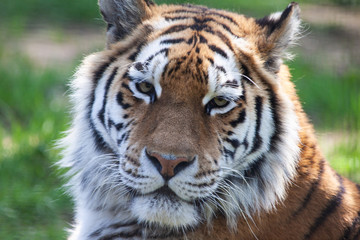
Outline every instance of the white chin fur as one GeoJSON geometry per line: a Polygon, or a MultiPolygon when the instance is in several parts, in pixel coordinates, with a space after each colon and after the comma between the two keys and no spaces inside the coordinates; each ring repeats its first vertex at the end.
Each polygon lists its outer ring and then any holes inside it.
{"type": "Polygon", "coordinates": [[[154,194],[149,195],[134,197],[131,207],[132,214],[137,217],[140,222],[173,228],[180,230],[189,226],[195,226],[199,221],[199,215],[195,208],[195,206],[177,198],[173,197],[165,197],[164,195],[154,194]]]}

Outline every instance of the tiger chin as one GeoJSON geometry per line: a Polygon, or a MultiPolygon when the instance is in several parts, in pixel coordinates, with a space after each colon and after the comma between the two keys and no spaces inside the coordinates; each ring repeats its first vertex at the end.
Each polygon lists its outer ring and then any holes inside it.
{"type": "Polygon", "coordinates": [[[334,172],[324,158],[317,144],[312,127],[303,111],[290,78],[289,69],[282,62],[290,57],[288,50],[302,34],[299,5],[291,2],[285,10],[260,19],[256,19],[230,12],[192,5],[159,5],[147,0],[99,0],[99,7],[107,26],[106,49],[86,57],[71,82],[72,125],[60,143],[64,155],[58,165],[68,169],[70,191],[75,201],[75,223],[69,239],[235,239],[360,239],[360,187],[334,172]]]}

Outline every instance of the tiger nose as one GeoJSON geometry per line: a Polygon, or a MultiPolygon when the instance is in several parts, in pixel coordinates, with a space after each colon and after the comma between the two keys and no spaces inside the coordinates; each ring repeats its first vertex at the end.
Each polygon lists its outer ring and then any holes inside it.
{"type": "Polygon", "coordinates": [[[150,160],[165,180],[168,180],[187,167],[193,163],[195,158],[180,157],[165,155],[153,152],[151,153],[146,152],[147,155],[150,160]]]}

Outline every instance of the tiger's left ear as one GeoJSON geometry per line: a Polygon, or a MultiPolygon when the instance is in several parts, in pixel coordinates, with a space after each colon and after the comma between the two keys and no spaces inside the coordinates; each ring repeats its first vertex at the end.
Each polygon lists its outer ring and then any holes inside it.
{"type": "Polygon", "coordinates": [[[300,17],[300,9],[297,3],[293,2],[288,5],[288,6],[284,11],[272,14],[261,19],[256,20],[256,22],[262,29],[261,37],[258,43],[259,50],[265,62],[265,67],[271,71],[276,73],[278,72],[283,59],[287,59],[291,58],[291,54],[288,53],[287,50],[291,45],[295,44],[300,35],[301,22],[300,17]]]}
{"type": "Polygon", "coordinates": [[[151,7],[156,5],[150,0],[98,0],[100,11],[104,19],[107,24],[107,46],[123,39],[127,36],[131,34],[136,28],[140,24],[151,16],[151,7]]]}

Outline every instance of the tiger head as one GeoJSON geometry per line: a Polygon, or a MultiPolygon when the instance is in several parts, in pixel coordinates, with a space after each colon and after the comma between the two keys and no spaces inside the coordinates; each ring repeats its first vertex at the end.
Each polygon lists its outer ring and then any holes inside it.
{"type": "Polygon", "coordinates": [[[76,199],[78,219],[91,215],[113,219],[118,218],[147,225],[176,229],[192,228],[202,222],[209,221],[217,214],[222,214],[227,218],[229,225],[233,225],[239,216],[250,216],[258,211],[269,211],[285,197],[287,186],[294,176],[299,152],[298,122],[293,102],[282,82],[288,81],[288,72],[281,60],[289,56],[285,50],[297,39],[300,27],[299,8],[296,3],[292,3],[282,12],[273,14],[262,19],[255,19],[229,12],[190,5],[166,5],[158,6],[149,1],[99,0],[100,11],[107,23],[107,49],[86,58],[72,82],[74,115],[72,127],[63,141],[65,148],[62,165],[71,168],[73,192],[76,199]]]}

